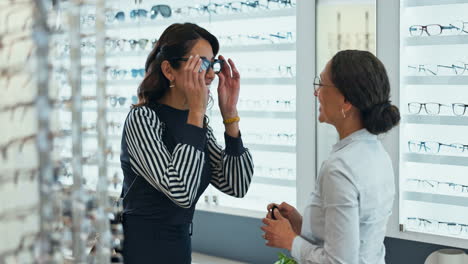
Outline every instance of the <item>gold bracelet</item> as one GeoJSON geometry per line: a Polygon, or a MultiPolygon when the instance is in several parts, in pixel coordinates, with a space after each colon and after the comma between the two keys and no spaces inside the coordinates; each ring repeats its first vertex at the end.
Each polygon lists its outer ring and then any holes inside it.
{"type": "Polygon", "coordinates": [[[238,116],[235,117],[223,120],[223,123],[226,124],[230,124],[235,122],[239,122],[240,121],[240,117],[238,116]]]}

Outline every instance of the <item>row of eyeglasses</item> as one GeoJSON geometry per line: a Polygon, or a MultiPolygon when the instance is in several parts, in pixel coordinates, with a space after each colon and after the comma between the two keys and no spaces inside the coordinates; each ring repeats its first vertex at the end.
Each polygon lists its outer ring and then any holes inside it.
{"type": "Polygon", "coordinates": [[[432,219],[421,218],[417,217],[407,217],[406,222],[407,226],[406,226],[409,230],[422,231],[437,233],[455,235],[468,236],[468,225],[459,223],[451,222],[440,221],[432,219]]]}
{"type": "MultiPolygon", "coordinates": [[[[269,44],[295,43],[294,33],[289,31],[287,32],[266,33],[254,34],[246,34],[226,35],[217,37],[221,46],[244,45],[269,44]]],[[[121,52],[134,51],[147,51],[153,48],[159,39],[155,38],[150,38],[128,39],[108,38],[105,43],[106,47],[106,52],[116,54],[120,54],[121,52]],[[151,43],[151,45],[147,44],[151,43]]],[[[89,39],[81,42],[81,52],[85,55],[94,55],[96,51],[95,41],[89,39]]],[[[58,56],[70,55],[70,44],[66,41],[62,42],[58,42],[55,46],[55,55],[58,56]]]]}
{"type": "Polygon", "coordinates": [[[413,25],[409,27],[410,36],[424,36],[422,35],[431,36],[436,36],[444,34],[451,35],[464,34],[468,34],[468,22],[462,21],[463,20],[458,20],[453,22],[448,25],[433,24],[425,25],[413,25]]]}
{"type": "MultiPolygon", "coordinates": [[[[105,12],[106,24],[120,23],[128,21],[144,21],[148,19],[154,20],[159,17],[164,19],[165,18],[177,17],[182,18],[222,14],[233,14],[251,12],[259,12],[282,8],[291,8],[296,6],[295,0],[247,0],[245,1],[217,1],[206,4],[202,4],[190,6],[176,7],[171,7],[170,5],[162,4],[154,5],[147,9],[142,8],[132,9],[128,11],[111,9],[105,12]]],[[[81,24],[85,26],[94,26],[96,18],[94,12],[89,12],[88,14],[81,16],[81,24]]]]}
{"type": "MultiPolygon", "coordinates": [[[[139,51],[137,50],[145,51],[150,49],[154,47],[157,42],[158,38],[149,39],[145,38],[135,39],[119,39],[109,38],[105,40],[106,50],[107,53],[114,53],[119,54],[120,52],[133,51],[139,51]],[[147,44],[151,43],[151,45],[147,44]]],[[[81,42],[81,50],[82,54],[87,55],[94,55],[96,51],[96,46],[94,40],[85,40],[81,42]]],[[[67,42],[60,42],[54,47],[56,48],[55,52],[56,56],[62,56],[70,54],[70,44],[67,42]]]]}
{"type": "Polygon", "coordinates": [[[417,153],[421,153],[436,154],[440,153],[453,154],[468,154],[468,145],[459,143],[452,143],[450,144],[432,141],[423,141],[409,140],[408,143],[408,148],[410,152],[417,153]]]}
{"type": "Polygon", "coordinates": [[[463,116],[467,113],[466,109],[468,108],[468,104],[462,103],[443,104],[434,102],[420,103],[422,102],[409,102],[408,105],[408,113],[416,115],[422,113],[421,110],[428,115],[437,115],[441,114],[441,109],[451,109],[451,111],[442,111],[446,114],[450,113],[456,116],[463,116]]]}
{"type": "Polygon", "coordinates": [[[454,183],[452,182],[444,182],[433,180],[429,180],[413,178],[408,178],[406,181],[407,185],[406,186],[408,190],[416,190],[435,191],[443,193],[454,194],[461,194],[468,195],[468,185],[454,183]]]}
{"type": "Polygon", "coordinates": [[[450,65],[440,64],[426,64],[412,65],[408,65],[408,75],[426,75],[430,76],[445,75],[462,75],[468,72],[468,63],[461,61],[457,61],[450,65]]]}
{"type": "MultiPolygon", "coordinates": [[[[107,73],[111,80],[122,80],[131,78],[134,79],[139,79],[145,76],[145,68],[137,68],[123,69],[115,67],[107,67],[106,69],[107,73]]],[[[96,80],[97,74],[95,67],[89,66],[84,66],[81,71],[83,78],[83,80],[88,81],[96,80]]],[[[64,67],[58,67],[60,68],[55,68],[53,72],[55,76],[55,80],[60,81],[64,83],[68,82],[68,69],[64,67]]]]}

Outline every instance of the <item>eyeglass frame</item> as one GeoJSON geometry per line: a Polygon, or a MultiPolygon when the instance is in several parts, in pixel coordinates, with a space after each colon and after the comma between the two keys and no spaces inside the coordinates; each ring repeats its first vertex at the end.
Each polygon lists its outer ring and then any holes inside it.
{"type": "Polygon", "coordinates": [[[466,151],[468,151],[468,145],[464,144],[458,143],[447,144],[434,141],[423,141],[409,140],[408,143],[408,147],[409,151],[413,153],[417,152],[418,154],[422,150],[427,153],[432,153],[436,154],[441,152],[440,151],[441,146],[444,146],[457,149],[461,149],[462,153],[466,151]],[[438,144],[437,151],[433,152],[431,151],[427,151],[427,143],[433,143],[438,144]],[[417,151],[412,151],[411,144],[415,144],[416,146],[420,145],[417,151]]]}
{"type": "Polygon", "coordinates": [[[421,227],[422,227],[428,231],[432,232],[436,230],[429,230],[431,229],[426,226],[433,224],[434,227],[436,227],[434,225],[437,225],[437,231],[440,231],[440,225],[447,225],[447,229],[451,226],[460,227],[460,232],[457,233],[457,235],[461,234],[464,228],[466,233],[467,231],[468,233],[468,225],[458,223],[454,222],[450,222],[440,221],[432,219],[421,218],[417,217],[407,217],[406,221],[417,221],[419,225],[415,228],[421,229],[421,227]]]}
{"type": "MultiPolygon", "coordinates": [[[[225,62],[224,60],[217,59],[213,59],[213,61],[208,60],[206,57],[200,57],[201,60],[202,58],[202,63],[199,72],[203,71],[201,70],[205,70],[208,72],[209,69],[212,69],[215,73],[216,74],[220,73],[223,70],[223,66],[225,62]],[[217,63],[221,64],[220,65],[220,70],[218,71],[214,71],[214,65],[217,63]],[[208,63],[209,65],[206,64],[208,63]]],[[[189,58],[181,57],[175,57],[168,60],[175,61],[185,61],[185,62],[189,60],[189,58]]]]}
{"type": "Polygon", "coordinates": [[[422,36],[423,32],[427,32],[425,33],[429,36],[434,36],[441,35],[444,29],[449,29],[458,28],[450,24],[450,26],[445,26],[438,24],[430,24],[428,25],[413,25],[409,27],[409,31],[411,36],[422,36]],[[440,33],[436,34],[430,34],[427,29],[430,26],[438,26],[440,30],[440,33]],[[421,30],[421,34],[417,35],[413,35],[412,32],[416,30],[413,30],[411,29],[415,27],[421,27],[420,32],[421,30]]]}
{"type": "Polygon", "coordinates": [[[463,193],[468,193],[468,185],[459,184],[450,182],[442,182],[435,180],[429,180],[413,178],[410,178],[406,179],[407,182],[412,181],[417,182],[418,184],[422,183],[426,183],[430,185],[430,188],[440,188],[439,186],[443,185],[447,185],[452,188],[455,193],[456,191],[455,187],[457,186],[461,187],[460,191],[458,192],[463,193]]]}
{"type": "MultiPolygon", "coordinates": [[[[411,114],[417,115],[421,113],[423,107],[427,115],[439,115],[440,113],[440,109],[442,106],[446,107],[450,107],[450,105],[442,104],[434,102],[423,103],[417,102],[412,102],[408,103],[408,112],[411,114]],[[433,104],[438,105],[438,109],[437,113],[433,114],[429,113],[427,110],[426,105],[428,105],[429,104],[433,104]],[[419,105],[419,109],[417,112],[413,112],[409,109],[411,105],[417,105],[415,104],[419,105]]],[[[455,116],[464,116],[468,107],[468,104],[460,103],[452,103],[451,105],[452,111],[455,116]],[[463,108],[463,113],[458,113],[455,109],[456,107],[463,108]]]]}
{"type": "Polygon", "coordinates": [[[313,84],[314,86],[314,94],[318,94],[320,89],[323,87],[331,87],[334,85],[326,85],[322,83],[320,76],[315,76],[313,84]]]}

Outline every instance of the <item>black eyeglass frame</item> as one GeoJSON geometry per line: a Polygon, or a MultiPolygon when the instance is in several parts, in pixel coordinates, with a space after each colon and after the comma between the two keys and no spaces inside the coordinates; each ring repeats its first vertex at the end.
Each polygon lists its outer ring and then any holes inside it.
{"type": "Polygon", "coordinates": [[[320,77],[318,76],[317,75],[314,79],[313,86],[314,84],[314,93],[317,93],[321,87],[322,87],[333,86],[331,85],[327,85],[323,84],[320,77]]]}
{"type": "MultiPolygon", "coordinates": [[[[212,61],[209,60],[205,57],[199,57],[202,59],[202,63],[200,69],[200,73],[203,69],[204,70],[208,71],[210,68],[217,74],[221,72],[223,68],[223,66],[225,62],[224,60],[216,59],[215,59],[212,61]],[[214,65],[218,63],[220,65],[220,69],[219,71],[215,71],[214,69],[214,65]]],[[[182,57],[175,57],[168,60],[177,61],[188,61],[189,59],[190,58],[182,57]]]]}

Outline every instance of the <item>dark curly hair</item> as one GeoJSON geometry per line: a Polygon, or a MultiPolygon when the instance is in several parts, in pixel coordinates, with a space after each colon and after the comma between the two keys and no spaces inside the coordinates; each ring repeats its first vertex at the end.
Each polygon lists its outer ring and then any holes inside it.
{"type": "Polygon", "coordinates": [[[390,85],[386,70],[381,61],[371,53],[366,51],[352,50],[339,51],[332,59],[331,64],[331,78],[333,83],[351,104],[360,110],[364,127],[372,134],[380,134],[388,131],[399,123],[400,119],[400,114],[399,110],[396,106],[391,104],[390,98],[390,85]]]}
{"type": "Polygon", "coordinates": [[[162,34],[146,60],[145,69],[146,74],[138,89],[138,103],[133,107],[149,105],[156,102],[164,96],[169,89],[170,81],[164,75],[161,68],[162,61],[167,60],[174,69],[180,68],[180,61],[174,60],[170,58],[183,57],[191,50],[198,40],[203,39],[209,42],[215,55],[219,52],[219,43],[216,37],[203,28],[195,24],[189,23],[180,24],[176,23],[169,26],[162,34]]]}

